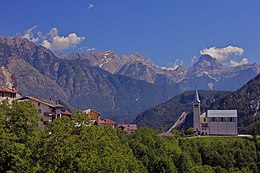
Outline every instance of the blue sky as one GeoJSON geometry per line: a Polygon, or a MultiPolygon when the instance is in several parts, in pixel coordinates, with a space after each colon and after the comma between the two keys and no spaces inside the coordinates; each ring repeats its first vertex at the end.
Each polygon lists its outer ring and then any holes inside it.
{"type": "MultiPolygon", "coordinates": [[[[188,0],[77,0],[47,0],[43,1],[37,0],[1,0],[0,20],[1,24],[0,33],[5,36],[11,36],[19,33],[24,36],[26,30],[35,26],[32,37],[38,37],[37,32],[42,32],[43,37],[38,40],[39,45],[45,39],[48,46],[57,53],[68,53],[74,51],[86,52],[86,49],[98,51],[112,49],[120,55],[138,52],[148,58],[156,64],[163,66],[173,63],[178,59],[186,66],[191,66],[191,58],[200,56],[200,49],[215,47],[217,48],[205,50],[210,51],[215,55],[219,57],[218,53],[223,53],[223,48],[230,46],[226,51],[223,56],[227,63],[233,60],[239,64],[243,59],[247,62],[260,64],[260,1],[258,0],[188,0]],[[77,39],[75,43],[72,41],[60,47],[51,40],[56,36],[67,38],[72,32],[71,39],[77,39]],[[55,35],[51,37],[49,33],[54,26],[57,29],[55,35]],[[72,43],[74,47],[70,47],[72,43]]],[[[56,43],[62,44],[63,42],[56,43]]]]}

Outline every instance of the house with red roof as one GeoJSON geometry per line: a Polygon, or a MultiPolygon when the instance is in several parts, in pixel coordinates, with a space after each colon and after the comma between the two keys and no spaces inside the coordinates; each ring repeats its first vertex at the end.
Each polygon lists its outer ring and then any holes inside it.
{"type": "Polygon", "coordinates": [[[98,112],[92,109],[89,109],[82,111],[87,115],[88,119],[94,123],[95,124],[99,124],[101,120],[101,114],[98,112]]]}
{"type": "Polygon", "coordinates": [[[100,120],[99,125],[105,125],[110,126],[114,128],[117,124],[116,122],[110,119],[107,118],[103,120],[100,120]]]}
{"type": "Polygon", "coordinates": [[[7,86],[0,86],[0,101],[2,102],[3,100],[7,100],[11,102],[12,101],[17,98],[17,93],[15,89],[13,87],[12,89],[7,86]]]}

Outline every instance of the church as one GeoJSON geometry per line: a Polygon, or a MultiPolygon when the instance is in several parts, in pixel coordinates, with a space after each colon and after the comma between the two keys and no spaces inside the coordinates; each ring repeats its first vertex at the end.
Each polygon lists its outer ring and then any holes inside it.
{"type": "Polygon", "coordinates": [[[194,131],[196,135],[216,135],[229,136],[233,136],[238,134],[237,123],[237,110],[208,110],[205,113],[201,114],[201,108],[198,90],[196,89],[195,97],[195,101],[193,105],[193,123],[194,131]]]}

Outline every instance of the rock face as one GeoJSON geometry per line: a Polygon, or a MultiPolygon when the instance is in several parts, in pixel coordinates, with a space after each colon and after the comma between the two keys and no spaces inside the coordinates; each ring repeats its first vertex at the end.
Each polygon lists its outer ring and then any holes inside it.
{"type": "MultiPolygon", "coordinates": [[[[192,106],[195,96],[195,91],[188,91],[176,96],[169,100],[164,103],[160,104],[145,111],[139,114],[135,120],[134,121],[139,127],[146,126],[148,126],[154,129],[159,129],[168,130],[177,120],[181,115],[184,112],[190,113],[192,110],[193,106],[192,106]]],[[[199,91],[202,107],[207,107],[215,100],[230,94],[230,92],[222,91],[211,91],[201,90],[199,91]]]]}
{"type": "MultiPolygon", "coordinates": [[[[111,117],[120,122],[132,121],[137,113],[166,100],[175,94],[171,91],[167,90],[163,87],[142,81],[136,80],[120,75],[110,73],[98,67],[91,66],[92,63],[97,62],[97,60],[90,60],[83,58],[74,57],[62,59],[57,57],[49,50],[30,41],[16,37],[8,38],[0,37],[0,63],[2,67],[11,74],[11,82],[22,95],[28,95],[46,99],[50,98],[63,100],[67,104],[76,108],[83,109],[91,108],[100,111],[104,116],[111,117]]],[[[4,71],[0,69],[1,85],[6,85],[7,81],[10,81],[3,72],[4,71]]]]}
{"type": "Polygon", "coordinates": [[[200,89],[223,90],[230,90],[230,91],[238,89],[255,76],[260,73],[260,66],[256,64],[248,64],[235,67],[225,67],[214,58],[208,55],[202,55],[196,63],[191,67],[188,70],[181,66],[177,66],[174,68],[170,68],[160,67],[150,62],[149,60],[137,53],[130,55],[123,55],[120,59],[113,51],[109,50],[109,51],[100,52],[89,54],[72,54],[68,56],[63,56],[63,58],[72,59],[84,59],[88,61],[92,66],[96,66],[100,67],[109,72],[113,74],[118,74],[130,77],[134,79],[143,80],[148,82],[162,85],[162,80],[164,80],[164,87],[173,89],[175,93],[181,93],[189,90],[193,90],[196,85],[200,89]]]}
{"type": "Polygon", "coordinates": [[[118,74],[130,77],[134,79],[142,80],[146,81],[150,83],[154,83],[155,79],[156,79],[157,75],[164,75],[168,77],[168,80],[172,80],[174,82],[181,80],[186,74],[187,70],[180,66],[173,68],[166,68],[160,67],[154,64],[144,57],[137,53],[134,53],[130,55],[123,55],[121,58],[111,50],[106,51],[87,54],[71,54],[67,56],[60,55],[61,58],[68,59],[83,59],[87,60],[93,66],[97,66],[109,72],[114,74],[118,74]]]}
{"type": "Polygon", "coordinates": [[[175,86],[175,92],[180,93],[184,91],[191,90],[196,86],[201,89],[222,90],[226,90],[233,91],[240,88],[250,80],[256,76],[260,73],[260,66],[256,64],[249,64],[233,67],[225,67],[221,64],[215,59],[208,55],[202,55],[196,63],[190,68],[188,70],[186,77],[175,86]]]}

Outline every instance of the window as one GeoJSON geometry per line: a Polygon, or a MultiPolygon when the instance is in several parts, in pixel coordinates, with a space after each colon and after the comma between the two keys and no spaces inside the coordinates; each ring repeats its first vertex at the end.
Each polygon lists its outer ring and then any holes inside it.
{"type": "Polygon", "coordinates": [[[40,106],[40,102],[38,102],[38,106],[40,106]]]}
{"type": "Polygon", "coordinates": [[[221,118],[221,122],[224,122],[224,118],[222,116],[221,118]]]}
{"type": "Polygon", "coordinates": [[[41,113],[41,109],[39,109],[38,112],[41,113]]]}
{"type": "Polygon", "coordinates": [[[206,118],[204,118],[204,122],[206,122],[206,118]]]}
{"type": "Polygon", "coordinates": [[[212,121],[215,122],[216,122],[216,118],[212,118],[212,121]]]}
{"type": "Polygon", "coordinates": [[[234,121],[232,117],[230,117],[229,120],[231,122],[233,122],[234,121]]]}

